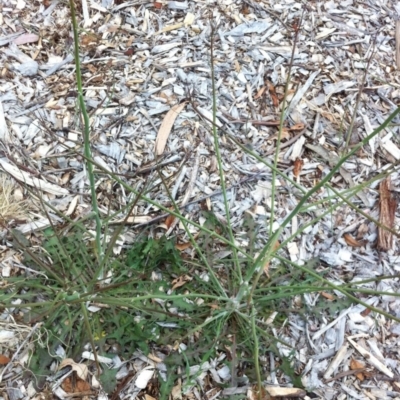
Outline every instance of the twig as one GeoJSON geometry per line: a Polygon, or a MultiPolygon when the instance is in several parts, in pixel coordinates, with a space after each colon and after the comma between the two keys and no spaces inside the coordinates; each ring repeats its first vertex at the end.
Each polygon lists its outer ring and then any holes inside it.
{"type": "Polygon", "coordinates": [[[324,380],[325,383],[328,383],[342,378],[347,376],[354,375],[360,373],[362,373],[366,371],[366,368],[357,368],[359,369],[355,369],[346,371],[339,373],[335,376],[331,378],[324,380]]]}

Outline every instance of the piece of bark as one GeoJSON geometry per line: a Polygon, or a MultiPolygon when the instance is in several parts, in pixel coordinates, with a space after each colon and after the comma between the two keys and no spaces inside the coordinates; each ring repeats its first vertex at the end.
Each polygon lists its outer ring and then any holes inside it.
{"type": "Polygon", "coordinates": [[[396,208],[397,208],[397,201],[393,195],[391,191],[391,183],[390,176],[380,183],[379,189],[380,195],[380,212],[379,221],[381,225],[378,228],[378,242],[377,247],[381,250],[386,251],[391,249],[393,245],[393,234],[389,231],[383,228],[385,227],[393,229],[394,225],[396,208]]]}

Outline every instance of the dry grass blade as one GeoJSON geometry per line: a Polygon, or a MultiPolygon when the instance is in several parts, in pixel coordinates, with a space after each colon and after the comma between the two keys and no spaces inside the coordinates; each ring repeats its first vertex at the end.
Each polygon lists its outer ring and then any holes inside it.
{"type": "Polygon", "coordinates": [[[16,186],[12,180],[6,174],[0,174],[0,221],[6,222],[12,219],[24,219],[26,210],[26,203],[23,199],[19,201],[17,196],[15,194],[16,186]]]}
{"type": "Polygon", "coordinates": [[[391,191],[391,183],[390,176],[380,183],[379,189],[380,195],[380,214],[379,221],[382,225],[378,229],[378,249],[386,251],[391,249],[393,245],[393,234],[382,227],[387,227],[393,229],[394,226],[395,214],[397,206],[397,201],[393,195],[391,191]]]}
{"type": "Polygon", "coordinates": [[[156,155],[160,155],[164,152],[167,140],[171,131],[173,125],[179,113],[182,111],[186,104],[186,102],[178,104],[171,108],[167,113],[162,123],[158,132],[155,144],[155,151],[156,155]]]}

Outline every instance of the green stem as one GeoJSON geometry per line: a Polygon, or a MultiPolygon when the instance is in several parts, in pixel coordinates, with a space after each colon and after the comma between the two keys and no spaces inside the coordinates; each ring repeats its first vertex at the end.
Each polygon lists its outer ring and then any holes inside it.
{"type": "MultiPolygon", "coordinates": [[[[81,75],[79,51],[79,42],[78,29],[75,10],[74,1],[70,0],[70,5],[74,39],[74,51],[76,71],[78,98],[79,103],[84,122],[84,151],[90,186],[92,205],[93,210],[95,214],[96,230],[96,236],[95,240],[98,260],[101,262],[103,255],[101,240],[101,231],[102,225],[97,202],[95,181],[90,143],[90,125],[89,116],[87,112],[83,94],[82,75],[81,75]]],[[[100,270],[99,279],[104,279],[100,270]]]]}
{"type": "MultiPolygon", "coordinates": [[[[230,241],[233,243],[235,242],[232,228],[231,223],[230,214],[230,210],[227,195],[225,180],[225,176],[223,168],[221,155],[219,145],[219,141],[216,121],[217,123],[217,103],[216,92],[215,77],[214,54],[214,26],[211,22],[212,28],[210,44],[211,70],[212,98],[213,121],[212,125],[212,129],[214,142],[214,146],[218,165],[219,173],[220,177],[221,189],[223,196],[227,225],[228,232],[230,241]]],[[[232,246],[233,257],[235,265],[236,270],[239,277],[240,281],[242,281],[242,274],[238,258],[236,247],[232,246]]]]}
{"type": "Polygon", "coordinates": [[[255,371],[257,379],[258,399],[260,400],[263,398],[262,395],[262,383],[260,366],[259,361],[259,343],[256,326],[256,311],[254,307],[252,307],[251,318],[251,327],[254,344],[253,350],[254,354],[253,353],[255,371]]]}

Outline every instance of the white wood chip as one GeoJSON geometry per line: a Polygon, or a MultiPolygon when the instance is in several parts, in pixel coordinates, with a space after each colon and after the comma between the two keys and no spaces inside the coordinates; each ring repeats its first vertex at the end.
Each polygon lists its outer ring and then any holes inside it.
{"type": "Polygon", "coordinates": [[[146,388],[148,383],[153,376],[155,371],[155,367],[146,367],[141,371],[140,371],[138,376],[135,381],[135,386],[139,388],[140,389],[144,389],[146,388]]]}
{"type": "Polygon", "coordinates": [[[386,141],[381,141],[381,147],[382,147],[397,160],[399,160],[400,158],[400,150],[393,141],[389,140],[384,140],[386,141]]]}
{"type": "MultiPolygon", "coordinates": [[[[204,116],[206,120],[210,123],[212,123],[213,119],[213,114],[209,111],[205,109],[202,107],[197,107],[198,111],[200,112],[202,116],[204,116]]],[[[222,128],[223,124],[220,122],[218,118],[216,118],[216,123],[217,127],[222,128]]]]}
{"type": "Polygon", "coordinates": [[[348,346],[347,344],[344,344],[337,352],[333,360],[332,361],[324,374],[324,379],[327,379],[331,377],[331,376],[337,369],[342,362],[346,354],[348,346]]]}

